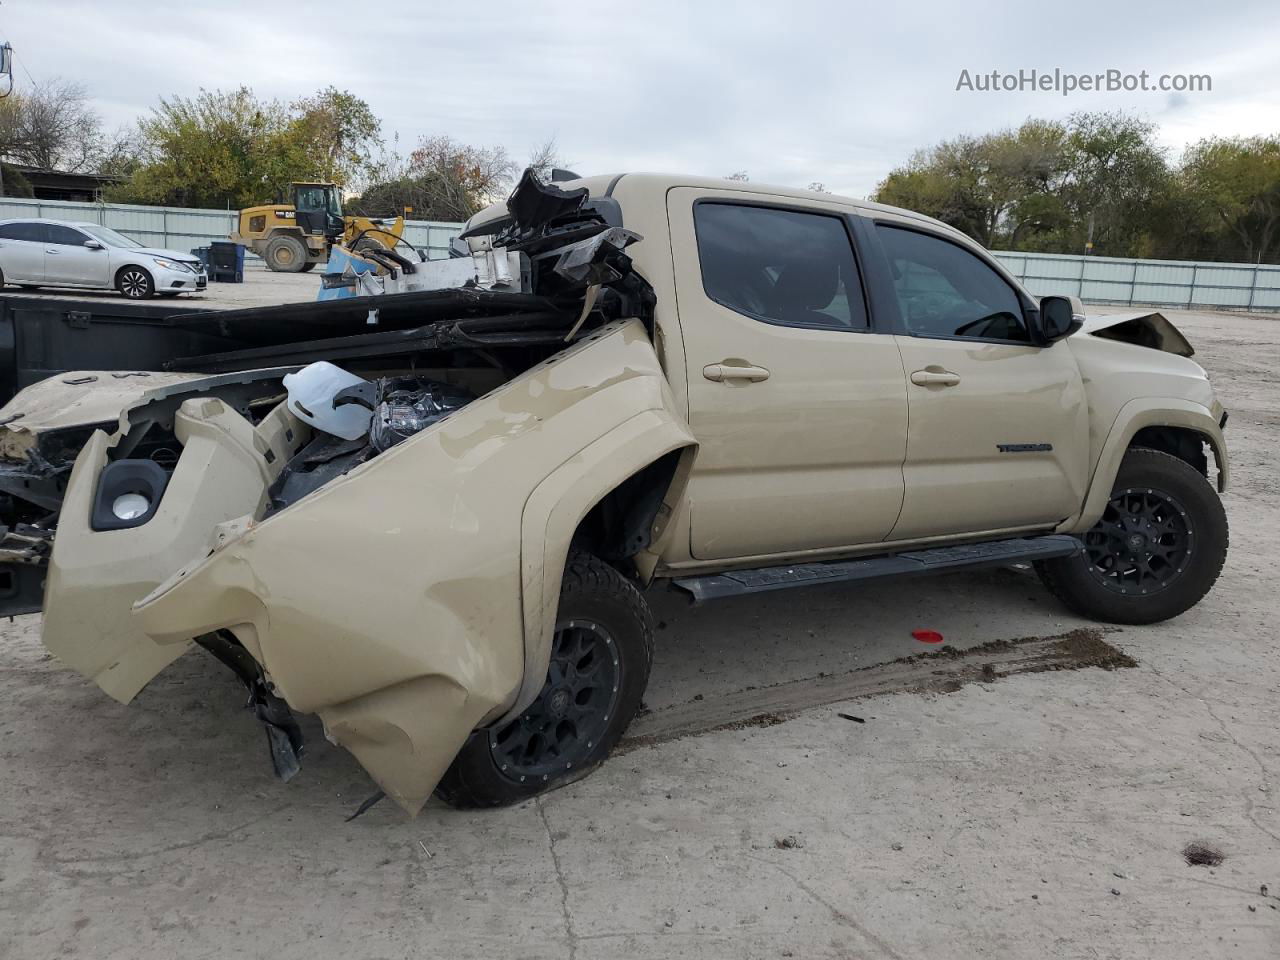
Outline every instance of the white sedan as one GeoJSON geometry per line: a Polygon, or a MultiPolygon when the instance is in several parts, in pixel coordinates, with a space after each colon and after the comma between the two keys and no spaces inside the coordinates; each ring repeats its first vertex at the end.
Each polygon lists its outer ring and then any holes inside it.
{"type": "Polygon", "coordinates": [[[207,277],[201,261],[187,253],[146,247],[112,229],[95,224],[40,219],[0,220],[0,288],[9,283],[28,288],[43,286],[117,290],[127,298],[144,299],[155,295],[168,296],[205,290],[207,277]]]}

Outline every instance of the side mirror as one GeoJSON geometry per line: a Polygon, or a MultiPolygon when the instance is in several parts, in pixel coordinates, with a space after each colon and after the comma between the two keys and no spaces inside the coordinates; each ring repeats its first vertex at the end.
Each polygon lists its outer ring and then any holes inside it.
{"type": "Polygon", "coordinates": [[[1084,320],[1083,308],[1076,299],[1060,296],[1045,296],[1040,299],[1040,332],[1046,344],[1065,338],[1080,329],[1084,320]]]}
{"type": "Polygon", "coordinates": [[[99,241],[90,239],[85,241],[84,242],[83,246],[89,249],[98,250],[103,249],[103,244],[99,241]]]}

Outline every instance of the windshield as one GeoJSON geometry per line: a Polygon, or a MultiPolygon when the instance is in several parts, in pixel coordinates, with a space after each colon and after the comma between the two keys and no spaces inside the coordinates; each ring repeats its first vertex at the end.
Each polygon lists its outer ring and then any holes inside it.
{"type": "Polygon", "coordinates": [[[111,246],[127,248],[141,247],[142,244],[108,227],[93,225],[86,225],[81,227],[84,231],[105,244],[111,246]]]}
{"type": "Polygon", "coordinates": [[[296,209],[306,211],[325,211],[333,216],[342,217],[341,205],[337,190],[331,186],[299,186],[296,191],[296,209]]]}

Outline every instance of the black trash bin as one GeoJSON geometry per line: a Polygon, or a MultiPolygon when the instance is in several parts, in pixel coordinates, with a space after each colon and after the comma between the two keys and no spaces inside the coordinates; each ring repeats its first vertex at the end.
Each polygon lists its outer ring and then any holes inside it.
{"type": "Polygon", "coordinates": [[[242,283],[243,279],[245,249],[244,245],[228,241],[213,241],[209,248],[209,260],[208,267],[209,279],[214,282],[223,282],[242,283]]]}

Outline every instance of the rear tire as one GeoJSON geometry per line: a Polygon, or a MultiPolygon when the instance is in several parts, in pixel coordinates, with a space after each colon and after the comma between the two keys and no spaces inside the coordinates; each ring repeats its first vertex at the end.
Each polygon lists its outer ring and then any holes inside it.
{"type": "Polygon", "coordinates": [[[1225,561],[1229,538],[1227,518],[1218,494],[1199,471],[1181,459],[1155,450],[1136,447],[1127,453],[1116,476],[1111,499],[1101,520],[1082,537],[1086,549],[1075,556],[1036,563],[1036,570],[1048,589],[1074,611],[1092,619],[1120,624],[1149,624],[1173,618],[1198,603],[1212,588],[1225,561]]]}
{"type": "Polygon", "coordinates": [[[565,567],[548,678],[534,703],[518,718],[501,726],[474,731],[436,788],[437,795],[456,808],[475,808],[511,804],[580,778],[606,759],[639,708],[653,659],[653,630],[649,606],[635,585],[598,557],[573,550],[565,567]]]}
{"type": "Polygon", "coordinates": [[[307,249],[301,240],[291,235],[280,235],[272,238],[266,245],[263,256],[269,269],[273,271],[294,273],[303,271],[307,262],[307,249]]]}
{"type": "Polygon", "coordinates": [[[116,279],[116,287],[123,296],[130,299],[146,299],[152,297],[155,293],[154,283],[150,274],[144,268],[134,265],[123,267],[118,273],[116,279]]]}

